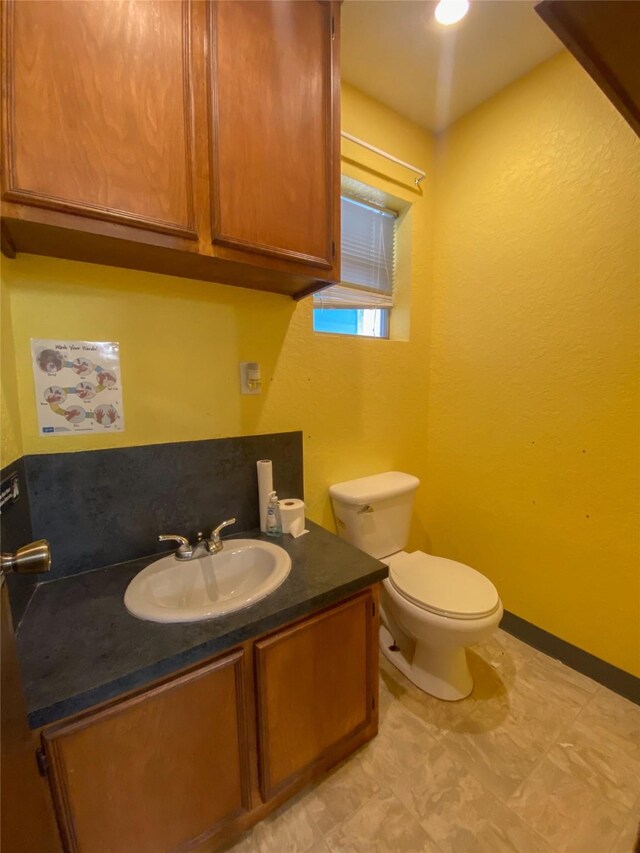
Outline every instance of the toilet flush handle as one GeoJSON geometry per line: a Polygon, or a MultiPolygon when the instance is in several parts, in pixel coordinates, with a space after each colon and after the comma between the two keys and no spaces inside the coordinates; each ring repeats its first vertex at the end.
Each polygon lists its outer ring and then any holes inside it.
{"type": "Polygon", "coordinates": [[[368,505],[364,505],[357,510],[357,514],[360,514],[371,513],[374,511],[372,506],[368,505]]]}

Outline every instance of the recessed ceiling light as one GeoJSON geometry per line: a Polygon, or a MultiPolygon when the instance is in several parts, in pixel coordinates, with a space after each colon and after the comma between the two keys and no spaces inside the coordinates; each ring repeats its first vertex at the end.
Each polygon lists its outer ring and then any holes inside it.
{"type": "Polygon", "coordinates": [[[469,0],[440,0],[435,10],[435,18],[441,25],[448,26],[454,24],[461,20],[467,13],[469,9],[469,0]]]}

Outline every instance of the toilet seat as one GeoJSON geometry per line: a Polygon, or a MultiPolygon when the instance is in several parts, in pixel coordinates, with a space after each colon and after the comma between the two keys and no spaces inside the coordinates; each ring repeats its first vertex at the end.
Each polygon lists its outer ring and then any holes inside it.
{"type": "Polygon", "coordinates": [[[500,602],[496,588],[484,575],[464,564],[418,551],[412,553],[400,552],[383,560],[389,565],[389,580],[395,590],[403,597],[415,605],[429,612],[455,619],[477,619],[490,615],[498,610],[500,602]]]}

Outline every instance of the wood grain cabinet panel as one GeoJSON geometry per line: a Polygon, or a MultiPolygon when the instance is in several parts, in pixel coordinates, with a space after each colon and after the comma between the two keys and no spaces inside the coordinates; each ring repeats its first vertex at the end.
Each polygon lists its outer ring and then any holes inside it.
{"type": "Polygon", "coordinates": [[[640,3],[627,0],[544,0],[534,7],[540,16],[581,64],[640,137],[640,3]]]}
{"type": "Polygon", "coordinates": [[[135,697],[44,731],[43,739],[49,763],[54,797],[67,850],[89,853],[158,853],[180,849],[195,839],[202,839],[244,812],[250,805],[249,761],[244,710],[242,667],[243,652],[238,651],[135,697]]]}
{"type": "Polygon", "coordinates": [[[60,2],[8,0],[4,5],[6,35],[5,54],[5,182],[3,198],[10,201],[138,227],[164,234],[196,239],[194,204],[193,99],[191,80],[191,8],[188,0],[125,0],[60,2]]]}
{"type": "Polygon", "coordinates": [[[344,604],[274,634],[254,644],[257,685],[258,743],[263,798],[267,800],[294,781],[340,742],[350,738],[370,724],[375,710],[377,683],[377,642],[375,598],[369,590],[344,604]]]}
{"type": "Polygon", "coordinates": [[[339,128],[335,28],[336,10],[328,3],[315,0],[262,0],[226,0],[209,5],[211,158],[211,190],[213,205],[213,241],[217,244],[281,259],[315,269],[315,274],[332,269],[337,254],[339,155],[339,128]]]}
{"type": "MultiPolygon", "coordinates": [[[[378,588],[376,584],[338,604],[261,637],[245,641],[242,647],[165,681],[40,730],[49,785],[55,807],[63,848],[72,853],[176,853],[187,850],[214,851],[221,849],[375,735],[378,727],[378,588]]],[[[34,758],[27,745],[25,755],[34,758]]]]}
{"type": "Polygon", "coordinates": [[[61,848],[54,817],[46,795],[46,789],[39,775],[34,755],[32,735],[27,722],[27,708],[20,675],[7,586],[3,581],[0,585],[0,850],[13,853],[60,853],[61,848]]]}
{"type": "Polygon", "coordinates": [[[2,192],[1,251],[8,257],[25,252],[163,273],[287,294],[297,299],[339,279],[340,223],[339,3],[335,0],[2,0],[2,192]]]}

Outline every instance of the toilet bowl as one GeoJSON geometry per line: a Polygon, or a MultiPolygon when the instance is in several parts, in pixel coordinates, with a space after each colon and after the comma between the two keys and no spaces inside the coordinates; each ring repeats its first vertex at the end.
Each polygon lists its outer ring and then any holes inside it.
{"type": "Polygon", "coordinates": [[[380,648],[383,655],[421,689],[439,699],[454,701],[467,697],[473,688],[473,680],[467,663],[466,648],[487,638],[497,628],[504,610],[495,586],[479,572],[464,564],[418,551],[408,553],[402,549],[406,546],[412,505],[420,481],[411,475],[398,472],[388,472],[330,486],[330,490],[339,536],[389,565],[389,577],[382,582],[380,648]]]}
{"type": "Polygon", "coordinates": [[[438,698],[453,701],[466,697],[474,687],[466,656],[466,647],[483,641],[496,629],[504,613],[497,591],[491,582],[477,571],[463,564],[417,551],[410,554],[402,552],[382,560],[389,565],[390,576],[382,582],[380,648],[382,653],[418,687],[438,698]]]}

